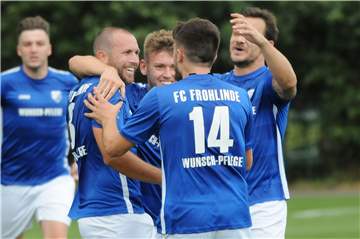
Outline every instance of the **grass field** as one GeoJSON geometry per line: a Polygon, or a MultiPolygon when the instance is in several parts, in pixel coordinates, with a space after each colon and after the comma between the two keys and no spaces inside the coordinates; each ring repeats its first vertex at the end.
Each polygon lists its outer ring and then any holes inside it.
{"type": "MultiPolygon", "coordinates": [[[[316,239],[320,238],[327,239],[333,238],[340,239],[360,239],[360,204],[359,193],[346,193],[342,194],[338,193],[323,193],[316,195],[312,194],[302,195],[295,195],[288,203],[288,219],[286,239],[316,239]]],[[[34,224],[33,228],[25,234],[25,238],[30,239],[34,239],[41,238],[41,232],[39,226],[34,224]]],[[[72,239],[80,238],[76,223],[72,223],[69,233],[69,238],[72,239]]]]}

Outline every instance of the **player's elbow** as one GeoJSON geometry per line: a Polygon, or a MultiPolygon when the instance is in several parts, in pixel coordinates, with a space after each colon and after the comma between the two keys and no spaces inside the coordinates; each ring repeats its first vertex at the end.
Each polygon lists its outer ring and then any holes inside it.
{"type": "Polygon", "coordinates": [[[76,70],[76,65],[78,64],[79,60],[82,57],[78,55],[76,55],[72,57],[68,60],[68,64],[69,70],[78,76],[82,77],[81,76],[76,70]]]}
{"type": "Polygon", "coordinates": [[[119,151],[119,149],[115,144],[109,143],[110,144],[105,144],[105,150],[106,152],[109,156],[111,158],[117,157],[122,155],[126,152],[119,151]]]}

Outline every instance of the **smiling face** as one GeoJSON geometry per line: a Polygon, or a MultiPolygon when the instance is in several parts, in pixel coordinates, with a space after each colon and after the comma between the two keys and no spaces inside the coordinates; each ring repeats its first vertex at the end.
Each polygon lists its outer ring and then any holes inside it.
{"type": "Polygon", "coordinates": [[[51,54],[51,47],[48,35],[44,30],[38,29],[28,30],[22,31],[19,36],[17,48],[17,54],[22,60],[24,67],[32,71],[36,71],[42,68],[46,68],[48,64],[48,58],[51,54]]]}
{"type": "MultiPolygon", "coordinates": [[[[230,41],[230,54],[232,62],[238,67],[247,67],[258,62],[263,64],[264,60],[259,47],[256,45],[250,42],[243,36],[237,33],[233,32],[230,41]]],[[[266,26],[264,20],[260,18],[246,17],[246,20],[260,32],[260,33],[265,34],[265,30],[266,26]]]]}
{"type": "Polygon", "coordinates": [[[147,60],[143,60],[140,67],[142,74],[147,76],[147,80],[150,87],[165,85],[175,82],[175,73],[174,62],[172,53],[165,50],[160,51],[149,53],[147,60]]]}
{"type": "Polygon", "coordinates": [[[112,40],[112,47],[109,53],[109,60],[108,64],[116,68],[120,77],[125,83],[129,84],[134,82],[135,72],[139,65],[139,54],[140,50],[136,39],[133,35],[126,32],[119,31],[114,33],[112,40]]]}

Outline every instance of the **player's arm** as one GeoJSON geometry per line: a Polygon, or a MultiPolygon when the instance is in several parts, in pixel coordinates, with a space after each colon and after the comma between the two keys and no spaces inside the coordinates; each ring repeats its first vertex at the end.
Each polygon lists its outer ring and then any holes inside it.
{"type": "Polygon", "coordinates": [[[102,134],[102,138],[105,152],[111,157],[117,157],[121,156],[129,150],[129,149],[135,145],[122,136],[119,132],[117,127],[116,118],[119,111],[122,105],[121,101],[114,105],[110,103],[102,97],[96,88],[94,88],[95,95],[98,95],[97,100],[93,95],[89,93],[87,99],[84,100],[84,103],[91,112],[84,115],[95,120],[103,126],[102,134]]]}
{"type": "Polygon", "coordinates": [[[93,131],[95,138],[103,157],[104,163],[112,167],[128,177],[150,183],[161,184],[161,170],[158,168],[147,163],[142,160],[137,156],[128,150],[126,153],[119,157],[111,157],[105,149],[104,143],[102,139],[103,135],[103,129],[99,128],[93,127],[93,131]]]}
{"type": "Polygon", "coordinates": [[[107,56],[100,51],[97,53],[97,57],[92,56],[88,55],[89,56],[83,56],[77,55],[70,58],[68,62],[69,68],[73,73],[80,77],[95,75],[100,75],[100,81],[98,85],[98,89],[106,99],[110,99],[115,93],[119,88],[123,97],[125,96],[125,85],[119,76],[117,70],[113,67],[105,64],[106,60],[103,62],[99,60],[103,57],[107,56]]]}
{"type": "Polygon", "coordinates": [[[232,20],[231,18],[232,29],[242,35],[248,40],[253,43],[259,46],[264,56],[266,63],[270,69],[273,75],[273,79],[272,84],[275,91],[281,99],[289,100],[295,97],[296,93],[297,78],[292,66],[288,60],[279,50],[274,47],[274,43],[266,39],[263,34],[259,32],[252,26],[248,23],[243,15],[236,13],[231,14],[232,20]]]}
{"type": "Polygon", "coordinates": [[[253,163],[253,156],[252,149],[248,149],[247,151],[246,149],[246,168],[248,172],[251,168],[253,163]]]}

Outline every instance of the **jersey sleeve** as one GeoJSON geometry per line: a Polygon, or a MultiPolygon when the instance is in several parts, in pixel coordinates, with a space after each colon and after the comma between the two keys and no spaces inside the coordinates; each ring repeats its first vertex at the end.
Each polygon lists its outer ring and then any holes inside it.
{"type": "Polygon", "coordinates": [[[67,81],[68,89],[71,90],[74,86],[78,84],[79,81],[78,80],[73,74],[69,72],[68,80],[67,81]]]}
{"type": "Polygon", "coordinates": [[[138,108],[125,124],[124,127],[120,127],[119,130],[123,136],[135,144],[140,144],[146,141],[153,133],[157,133],[159,128],[159,124],[160,116],[158,100],[157,94],[159,89],[155,88],[146,94],[140,103],[138,108]]]}
{"type": "MultiPolygon", "coordinates": [[[[125,121],[129,114],[128,107],[121,107],[121,108],[117,116],[117,123],[125,121]]],[[[108,101],[113,105],[119,102],[119,101],[123,101],[123,99],[119,92],[117,91],[112,98],[108,101]]],[[[96,120],[92,120],[92,127],[98,128],[102,128],[102,125],[97,122],[96,120]]]]}
{"type": "Polygon", "coordinates": [[[288,100],[284,100],[280,98],[274,89],[272,83],[272,76],[267,78],[266,79],[264,87],[264,94],[268,99],[266,100],[269,100],[274,104],[279,107],[285,106],[285,105],[290,102],[288,100]]]}

